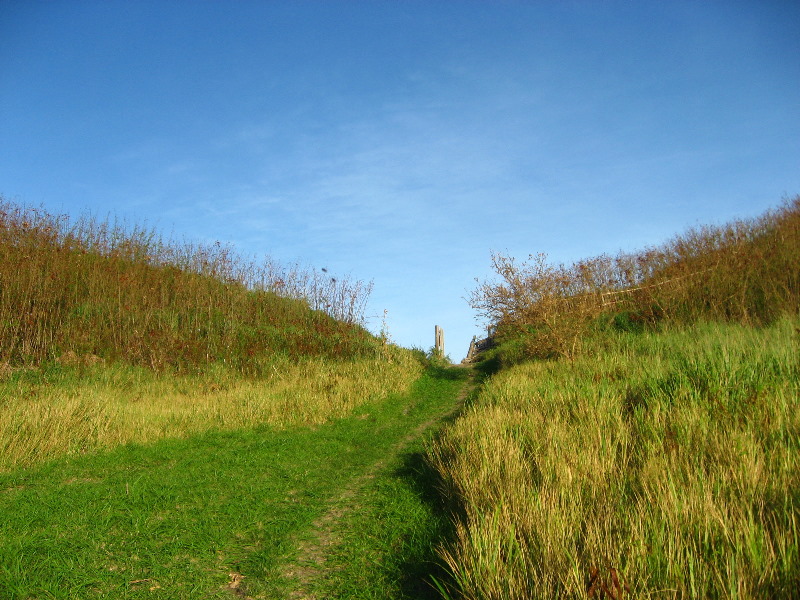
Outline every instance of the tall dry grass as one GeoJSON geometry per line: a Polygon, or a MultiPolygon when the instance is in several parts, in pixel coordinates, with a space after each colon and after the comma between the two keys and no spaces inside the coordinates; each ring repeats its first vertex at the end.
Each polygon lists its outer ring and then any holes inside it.
{"type": "Polygon", "coordinates": [[[657,247],[614,257],[603,255],[567,265],[549,263],[545,254],[539,254],[521,262],[501,254],[492,255],[492,266],[499,279],[480,282],[469,298],[471,306],[496,327],[499,340],[522,337],[522,355],[540,358],[558,356],[572,358],[580,352],[582,340],[600,318],[623,319],[628,326],[668,322],[691,323],[704,319],[760,325],[770,323],[784,314],[796,314],[800,308],[800,196],[757,218],[690,230],[657,247]]]}
{"type": "Polygon", "coordinates": [[[59,456],[97,451],[130,442],[149,442],[165,437],[183,437],[208,430],[270,425],[278,427],[317,425],[394,391],[405,391],[420,374],[420,364],[411,354],[373,336],[360,325],[371,285],[296,265],[283,266],[269,259],[260,263],[240,257],[230,246],[167,241],[149,227],[86,217],[75,220],[0,200],[0,471],[31,466],[59,456]]]}
{"type": "Polygon", "coordinates": [[[497,374],[486,384],[475,404],[429,450],[430,459],[443,478],[448,494],[456,500],[457,537],[441,553],[454,575],[454,596],[476,600],[501,599],[629,597],[682,598],[772,598],[797,596],[800,581],[800,319],[784,318],[764,330],[734,325],[700,325],[687,331],[656,335],[619,334],[598,341],[573,361],[547,361],[518,365],[497,374]]]}
{"type": "Polygon", "coordinates": [[[102,221],[87,217],[74,220],[0,199],[0,362],[13,366],[41,364],[70,352],[126,362],[155,369],[193,370],[215,362],[246,372],[257,367],[260,357],[282,353],[292,356],[320,355],[335,357],[364,356],[375,352],[375,340],[360,325],[372,284],[332,276],[321,270],[281,265],[269,259],[261,263],[238,256],[232,248],[219,243],[208,245],[166,240],[149,227],[112,220],[102,221]]]}
{"type": "Polygon", "coordinates": [[[92,364],[53,365],[45,369],[0,374],[0,472],[28,467],[65,455],[77,455],[108,449],[131,442],[146,443],[169,437],[186,437],[213,429],[229,430],[267,425],[275,427],[314,426],[349,414],[358,407],[386,398],[389,393],[405,393],[421,373],[421,364],[411,352],[387,345],[384,356],[344,361],[313,357],[297,360],[278,356],[261,365],[261,378],[245,378],[221,365],[214,366],[202,374],[160,375],[149,369],[117,363],[112,365],[92,364]]]}

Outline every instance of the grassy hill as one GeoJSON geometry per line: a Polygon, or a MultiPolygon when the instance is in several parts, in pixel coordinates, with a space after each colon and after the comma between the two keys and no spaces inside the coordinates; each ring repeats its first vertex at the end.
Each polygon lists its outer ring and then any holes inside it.
{"type": "Polygon", "coordinates": [[[662,245],[631,255],[592,258],[569,266],[548,264],[543,254],[521,265],[511,257],[493,257],[500,282],[483,282],[472,296],[473,305],[497,326],[496,345],[477,367],[490,375],[467,412],[428,450],[429,459],[441,476],[458,531],[441,552],[453,579],[442,584],[449,596],[475,599],[588,598],[796,598],[800,587],[800,219],[800,197],[757,219],[690,231],[662,245]]]}
{"type": "Polygon", "coordinates": [[[165,240],[154,231],[138,225],[84,218],[75,220],[4,201],[0,203],[0,404],[0,471],[35,464],[67,454],[80,454],[133,442],[149,442],[168,437],[185,437],[213,429],[233,429],[269,423],[276,426],[315,425],[349,413],[355,406],[393,392],[407,391],[422,369],[413,355],[369,333],[360,323],[371,285],[296,266],[284,267],[270,260],[260,263],[237,256],[232,249],[219,244],[202,245],[165,240]]]}
{"type": "Polygon", "coordinates": [[[226,247],[167,242],[146,228],[90,219],[74,220],[3,202],[0,211],[0,597],[12,599],[161,598],[167,599],[311,597],[431,597],[432,587],[417,580],[433,570],[434,546],[447,522],[428,500],[429,487],[416,468],[405,468],[410,456],[421,456],[423,439],[453,412],[469,372],[445,368],[438,357],[396,347],[384,335],[372,336],[361,324],[370,284],[333,277],[325,272],[244,260],[226,247]]]}
{"type": "Polygon", "coordinates": [[[165,240],[154,231],[138,225],[84,218],[72,222],[68,217],[52,215],[44,211],[0,201],[0,362],[10,366],[36,366],[69,354],[142,366],[158,371],[196,372],[219,362],[244,373],[258,373],[264,359],[281,354],[291,357],[318,356],[337,358],[375,355],[377,345],[375,338],[359,326],[371,285],[296,266],[285,268],[270,260],[260,263],[240,257],[230,248],[220,244],[202,245],[165,240]]]}
{"type": "Polygon", "coordinates": [[[569,265],[549,263],[545,254],[532,255],[528,261],[518,262],[512,257],[494,254],[492,262],[499,281],[484,281],[470,295],[471,306],[494,325],[497,332],[495,341],[505,348],[495,355],[504,365],[529,358],[572,357],[580,354],[582,342],[598,327],[642,330],[663,324],[684,325],[702,321],[713,321],[757,326],[768,324],[786,314],[797,314],[800,308],[800,196],[757,218],[690,230],[658,246],[633,253],[588,258],[569,265]]]}
{"type": "Polygon", "coordinates": [[[549,264],[543,254],[521,263],[500,254],[492,258],[500,280],[480,283],[470,301],[496,327],[495,345],[475,368],[483,379],[461,415],[423,446],[421,434],[452,413],[469,372],[425,365],[420,353],[395,347],[360,326],[370,285],[306,269],[244,259],[225,246],[176,243],[138,225],[54,215],[0,201],[0,537],[0,596],[12,598],[272,597],[305,591],[333,597],[432,597],[433,587],[421,580],[435,570],[442,597],[478,599],[670,597],[755,598],[794,597],[800,583],[800,197],[754,219],[692,230],[640,253],[589,258],[570,266],[549,264]],[[327,563],[303,559],[311,539],[327,563]],[[446,572],[431,563],[434,547],[446,572]]]}

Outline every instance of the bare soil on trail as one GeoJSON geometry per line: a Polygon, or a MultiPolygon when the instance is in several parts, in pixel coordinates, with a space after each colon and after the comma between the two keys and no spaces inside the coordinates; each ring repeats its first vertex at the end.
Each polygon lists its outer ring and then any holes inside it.
{"type": "Polygon", "coordinates": [[[328,501],[329,510],[315,521],[310,535],[302,540],[296,540],[297,550],[296,557],[285,565],[282,572],[284,577],[295,582],[294,589],[287,598],[291,600],[323,600],[310,591],[316,581],[320,580],[324,573],[327,557],[339,541],[338,525],[343,518],[360,506],[358,496],[368,482],[387,467],[390,462],[424,434],[439,423],[456,415],[461,409],[474,383],[474,378],[470,377],[464,384],[452,409],[429,419],[417,426],[394,445],[386,456],[370,465],[363,473],[352,479],[342,492],[328,501]]]}

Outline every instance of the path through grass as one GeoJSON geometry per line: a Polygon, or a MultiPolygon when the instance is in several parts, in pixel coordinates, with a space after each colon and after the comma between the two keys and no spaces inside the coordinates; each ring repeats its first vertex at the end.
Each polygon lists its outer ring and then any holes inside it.
{"type": "MultiPolygon", "coordinates": [[[[329,509],[299,541],[297,554],[287,565],[286,573],[297,582],[291,597],[300,600],[320,598],[354,599],[363,600],[373,598],[421,600],[440,597],[432,584],[431,576],[447,577],[439,567],[437,548],[449,533],[452,522],[442,502],[438,475],[424,457],[425,445],[435,437],[442,423],[452,421],[460,413],[471,388],[463,383],[456,403],[452,403],[451,385],[444,384],[425,392],[430,400],[438,397],[440,409],[421,422],[413,416],[409,421],[419,423],[398,439],[387,453],[350,482],[340,495],[329,502],[329,509]]],[[[471,370],[452,368],[437,373],[438,379],[461,382],[472,377],[471,370]]]]}
{"type": "MultiPolygon", "coordinates": [[[[402,511],[385,522],[371,521],[374,552],[380,553],[386,539],[417,548],[410,553],[418,556],[429,539],[409,539],[408,528],[425,527],[434,516],[420,489],[415,492],[413,469],[404,479],[395,472],[404,460],[398,449],[411,449],[423,423],[431,424],[452,410],[468,373],[456,370],[429,372],[418,381],[410,394],[363,406],[350,417],[313,429],[274,430],[266,427],[230,432],[214,432],[184,440],[168,440],[150,445],[129,445],[99,455],[59,460],[37,468],[0,475],[0,597],[11,599],[158,598],[290,598],[302,581],[286,576],[297,561],[301,541],[316,536],[314,524],[331,513],[333,499],[365,510],[342,511],[343,520],[375,513],[389,488],[403,489],[402,501],[391,510],[402,511]],[[359,493],[363,486],[352,483],[369,472],[372,492],[359,493]]],[[[386,567],[395,574],[374,579],[374,588],[359,597],[402,597],[395,570],[405,568],[395,562],[386,567]]],[[[352,574],[333,558],[325,568],[325,577],[314,585],[353,587],[352,574]]]]}

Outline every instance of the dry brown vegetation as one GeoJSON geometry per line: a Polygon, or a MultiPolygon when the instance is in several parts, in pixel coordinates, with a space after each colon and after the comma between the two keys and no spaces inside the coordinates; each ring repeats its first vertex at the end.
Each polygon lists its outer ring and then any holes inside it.
{"type": "Polygon", "coordinates": [[[683,323],[710,320],[760,325],[772,322],[784,313],[796,313],[800,307],[800,196],[757,218],[693,229],[659,246],[613,257],[604,255],[580,261],[568,266],[549,264],[545,254],[532,255],[523,263],[502,254],[492,255],[492,266],[501,281],[484,281],[471,293],[470,305],[496,326],[500,340],[524,336],[523,356],[541,357],[558,356],[572,358],[580,351],[581,339],[605,316],[621,327],[635,327],[665,321],[683,323]]]}
{"type": "Polygon", "coordinates": [[[36,365],[69,354],[122,361],[155,369],[193,370],[218,361],[244,372],[257,370],[259,359],[272,355],[352,357],[373,353],[376,341],[359,325],[372,284],[333,277],[321,270],[282,266],[270,260],[259,263],[239,257],[231,247],[220,244],[207,245],[167,241],[150,228],[84,217],[75,221],[34,208],[20,206],[0,199],[0,362],[13,367],[36,365]]]}

